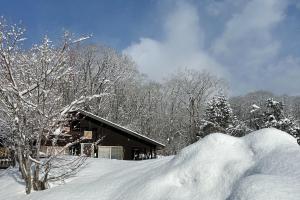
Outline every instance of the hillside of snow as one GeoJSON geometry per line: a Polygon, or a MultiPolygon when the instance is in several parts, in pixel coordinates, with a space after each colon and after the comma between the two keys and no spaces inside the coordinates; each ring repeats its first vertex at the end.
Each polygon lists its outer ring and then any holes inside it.
{"type": "Polygon", "coordinates": [[[57,199],[64,200],[77,200],[88,199],[111,200],[194,200],[198,199],[213,200],[283,200],[300,200],[300,148],[293,137],[279,130],[270,128],[257,131],[241,138],[234,137],[219,133],[209,135],[196,143],[185,148],[177,155],[153,160],[141,161],[127,161],[96,159],[89,159],[87,164],[75,177],[68,179],[66,183],[41,192],[35,192],[30,195],[25,196],[22,182],[14,170],[0,171],[0,199],[18,200],[16,199],[49,200],[57,199]]]}

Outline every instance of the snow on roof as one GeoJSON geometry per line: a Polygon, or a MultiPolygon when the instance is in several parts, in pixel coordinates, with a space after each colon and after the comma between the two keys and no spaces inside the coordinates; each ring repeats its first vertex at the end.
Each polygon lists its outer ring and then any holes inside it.
{"type": "Polygon", "coordinates": [[[76,111],[84,115],[94,119],[103,123],[111,126],[117,129],[127,133],[138,138],[146,141],[152,144],[156,145],[160,147],[165,147],[165,145],[161,143],[143,135],[131,130],[120,125],[103,118],[96,115],[92,113],[79,109],[76,111]]]}

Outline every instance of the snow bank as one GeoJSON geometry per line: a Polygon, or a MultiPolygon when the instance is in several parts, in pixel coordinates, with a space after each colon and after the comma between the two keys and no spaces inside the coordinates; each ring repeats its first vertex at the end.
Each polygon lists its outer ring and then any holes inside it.
{"type": "MultiPolygon", "coordinates": [[[[20,185],[15,181],[9,181],[4,188],[0,188],[1,197],[7,197],[4,199],[29,199],[36,200],[41,199],[48,200],[57,198],[77,200],[88,199],[115,200],[157,200],[161,199],[184,200],[202,199],[209,200],[250,200],[271,199],[300,200],[300,149],[295,139],[286,133],[275,129],[264,129],[252,133],[242,138],[237,138],[219,133],[209,135],[200,141],[183,149],[179,154],[173,157],[165,157],[160,159],[137,162],[97,159],[90,159],[88,165],[75,177],[71,179],[63,186],[58,186],[42,192],[36,192],[28,196],[14,191],[20,191],[20,185]]],[[[9,179],[10,175],[5,177],[9,179]]]]}

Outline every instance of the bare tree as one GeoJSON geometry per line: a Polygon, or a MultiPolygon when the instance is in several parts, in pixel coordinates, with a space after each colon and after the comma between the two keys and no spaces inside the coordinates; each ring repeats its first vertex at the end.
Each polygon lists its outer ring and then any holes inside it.
{"type": "Polygon", "coordinates": [[[68,111],[88,100],[101,96],[101,94],[83,94],[77,98],[73,98],[71,102],[65,103],[63,97],[62,84],[71,84],[74,73],[74,68],[68,64],[69,57],[73,44],[82,40],[72,40],[66,33],[60,46],[54,46],[46,36],[41,45],[34,45],[29,51],[23,51],[21,44],[23,40],[24,29],[16,25],[7,25],[3,18],[0,22],[0,105],[1,121],[4,121],[11,131],[5,136],[7,141],[11,141],[9,148],[16,153],[21,174],[25,181],[26,187],[26,194],[30,193],[32,188],[39,190],[43,189],[47,180],[47,176],[41,181],[40,174],[41,167],[50,167],[41,163],[40,154],[41,142],[57,129],[62,123],[67,115],[68,111]]]}
{"type": "Polygon", "coordinates": [[[215,94],[221,90],[225,90],[224,84],[220,84],[224,82],[224,81],[206,72],[186,69],[177,73],[169,78],[164,84],[163,92],[166,96],[164,105],[165,109],[165,117],[168,121],[167,141],[170,144],[171,152],[175,153],[181,148],[196,141],[199,130],[200,122],[203,116],[205,108],[205,103],[215,94]]]}

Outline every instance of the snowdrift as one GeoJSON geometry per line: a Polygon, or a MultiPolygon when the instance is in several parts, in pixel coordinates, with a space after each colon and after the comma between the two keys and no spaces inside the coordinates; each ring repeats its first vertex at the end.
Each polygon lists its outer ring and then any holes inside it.
{"type": "Polygon", "coordinates": [[[18,179],[12,178],[14,174],[8,171],[0,176],[0,199],[31,199],[35,200],[69,199],[75,200],[89,199],[112,200],[167,200],[192,200],[196,199],[215,200],[270,200],[275,199],[300,200],[300,148],[294,138],[284,132],[271,128],[254,132],[242,138],[237,138],[219,133],[212,134],[192,145],[185,148],[177,156],[139,162],[95,159],[90,159],[86,167],[80,171],[77,175],[62,185],[26,196],[18,179]]]}

